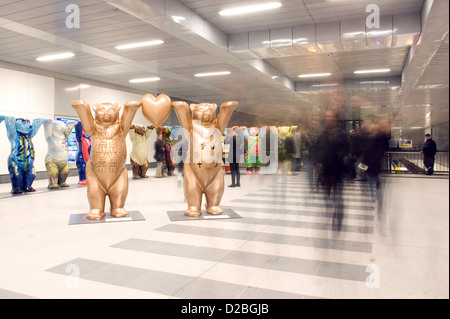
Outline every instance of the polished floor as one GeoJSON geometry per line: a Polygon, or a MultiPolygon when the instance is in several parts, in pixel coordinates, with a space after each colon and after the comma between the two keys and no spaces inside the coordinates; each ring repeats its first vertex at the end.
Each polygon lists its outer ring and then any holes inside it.
{"type": "MultiPolygon", "coordinates": [[[[322,191],[310,192],[305,172],[294,175],[282,174],[241,176],[241,188],[226,188],[222,206],[236,213],[235,219],[172,220],[167,213],[186,209],[182,185],[177,176],[155,179],[153,170],[149,170],[149,179],[131,180],[126,209],[140,212],[146,220],[69,225],[70,215],[87,213],[88,205],[85,187],[78,187],[76,177],[69,178],[70,188],[58,191],[47,191],[47,180],[35,180],[36,194],[9,196],[10,184],[0,184],[0,298],[151,298],[159,299],[182,298],[192,299],[203,298],[248,299],[357,298],[449,298],[449,178],[422,176],[383,177],[382,209],[371,198],[365,182],[347,181],[343,184],[342,203],[345,217],[340,232],[332,229],[333,210],[322,191]]],[[[231,184],[231,177],[226,175],[226,185],[231,184]]]]}

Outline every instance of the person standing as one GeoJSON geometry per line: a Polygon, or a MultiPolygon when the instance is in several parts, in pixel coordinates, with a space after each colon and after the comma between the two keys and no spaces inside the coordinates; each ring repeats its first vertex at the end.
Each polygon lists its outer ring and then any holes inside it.
{"type": "Polygon", "coordinates": [[[232,184],[227,187],[240,187],[240,170],[239,166],[242,161],[243,163],[244,149],[245,143],[243,133],[241,129],[237,127],[231,130],[228,143],[230,144],[230,149],[228,155],[228,160],[230,164],[231,175],[232,179],[232,184]]]}
{"type": "Polygon", "coordinates": [[[422,148],[421,153],[423,153],[424,159],[423,157],[423,161],[426,171],[426,175],[431,175],[434,173],[434,169],[435,155],[437,151],[437,146],[434,140],[431,139],[431,135],[426,133],[425,138],[425,142],[422,148]]]}
{"type": "Polygon", "coordinates": [[[154,157],[157,162],[156,174],[155,177],[158,178],[162,178],[163,176],[163,166],[165,159],[165,145],[163,139],[163,134],[161,130],[158,134],[157,139],[155,143],[155,153],[154,157]]]}

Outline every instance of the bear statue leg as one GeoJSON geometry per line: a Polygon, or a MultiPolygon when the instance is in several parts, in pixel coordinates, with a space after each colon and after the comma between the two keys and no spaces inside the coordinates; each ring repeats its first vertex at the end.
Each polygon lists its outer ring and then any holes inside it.
{"type": "Polygon", "coordinates": [[[132,171],[133,179],[139,179],[140,177],[141,166],[136,162],[134,162],[131,158],[130,160],[132,168],[132,171]]]}
{"type": "Polygon", "coordinates": [[[128,216],[128,212],[124,208],[126,200],[128,193],[128,173],[125,167],[122,172],[119,176],[114,184],[109,191],[108,194],[111,205],[111,216],[118,218],[124,217],[128,216]]]}
{"type": "Polygon", "coordinates": [[[70,170],[68,162],[66,162],[57,166],[59,166],[59,168],[58,185],[61,187],[69,187],[69,186],[66,182],[68,176],[70,172],[70,170]]]}
{"type": "Polygon", "coordinates": [[[48,174],[49,182],[48,188],[51,189],[60,189],[60,187],[58,184],[58,166],[54,162],[47,160],[46,159],[45,166],[46,164],[46,169],[48,174]]]}
{"type": "Polygon", "coordinates": [[[195,174],[190,166],[187,162],[184,166],[185,190],[186,197],[188,204],[188,208],[185,212],[185,215],[191,217],[197,217],[202,215],[201,208],[201,204],[203,193],[203,191],[197,181],[195,174]]]}
{"type": "Polygon", "coordinates": [[[27,163],[26,168],[24,171],[23,181],[24,187],[24,191],[27,192],[34,192],[35,190],[32,186],[33,183],[36,177],[36,173],[34,167],[34,161],[35,160],[31,159],[26,162],[27,163]]]}
{"type": "Polygon", "coordinates": [[[16,162],[11,160],[12,159],[8,159],[8,170],[10,174],[10,178],[12,186],[11,194],[20,194],[24,192],[23,183],[23,178],[22,169],[16,162]]]}
{"type": "Polygon", "coordinates": [[[77,169],[78,167],[79,179],[79,184],[82,185],[86,185],[86,164],[84,160],[83,156],[81,152],[79,152],[77,158],[76,163],[77,169]]]}
{"type": "Polygon", "coordinates": [[[146,174],[148,170],[149,166],[149,164],[147,161],[147,163],[141,166],[140,169],[140,177],[143,178],[148,178],[148,176],[146,176],[146,174]]]}
{"type": "Polygon", "coordinates": [[[205,191],[206,203],[206,209],[208,214],[216,215],[220,215],[225,212],[219,207],[223,194],[224,190],[224,178],[223,171],[219,170],[217,174],[214,178],[212,182],[208,185],[205,191]]]}
{"type": "Polygon", "coordinates": [[[87,188],[88,202],[89,200],[90,210],[86,217],[87,219],[91,219],[96,220],[103,218],[105,215],[104,211],[105,203],[106,193],[104,189],[101,185],[96,176],[89,162],[86,166],[87,188]]]}

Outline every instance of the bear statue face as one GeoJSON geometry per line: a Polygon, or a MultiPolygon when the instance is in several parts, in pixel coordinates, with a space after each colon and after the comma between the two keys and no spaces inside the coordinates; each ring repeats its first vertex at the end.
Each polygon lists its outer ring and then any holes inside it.
{"type": "Polygon", "coordinates": [[[139,136],[144,136],[146,131],[144,126],[135,126],[135,130],[136,134],[141,135],[139,136]]]}
{"type": "Polygon", "coordinates": [[[191,104],[190,107],[193,114],[192,118],[193,118],[194,122],[195,120],[200,121],[202,125],[209,124],[213,123],[216,118],[216,112],[217,106],[216,104],[202,103],[200,104],[191,104]]]}
{"type": "Polygon", "coordinates": [[[16,119],[16,130],[18,133],[25,134],[25,135],[30,134],[32,130],[32,126],[29,120],[25,119],[16,119]]]}
{"type": "Polygon", "coordinates": [[[256,127],[251,127],[249,130],[249,135],[252,136],[257,136],[258,134],[258,128],[256,127]]]}
{"type": "Polygon", "coordinates": [[[101,104],[94,104],[93,108],[95,112],[95,121],[102,123],[111,123],[111,124],[115,123],[119,120],[120,110],[120,106],[117,104],[103,103],[101,104]]]}

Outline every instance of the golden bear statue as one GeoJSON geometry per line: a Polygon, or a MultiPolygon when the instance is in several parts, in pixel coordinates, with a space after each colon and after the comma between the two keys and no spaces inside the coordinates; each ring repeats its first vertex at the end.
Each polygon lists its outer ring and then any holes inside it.
{"type": "Polygon", "coordinates": [[[185,212],[185,216],[196,217],[202,215],[201,207],[202,197],[205,193],[206,203],[206,210],[208,214],[217,215],[225,213],[219,206],[224,190],[224,176],[222,168],[222,136],[234,110],[238,107],[238,102],[232,101],[226,102],[221,105],[219,113],[216,119],[216,113],[217,105],[208,103],[194,104],[189,105],[185,102],[181,101],[176,102],[172,102],[172,106],[176,112],[182,128],[186,130],[186,134],[190,139],[190,145],[186,160],[184,164],[184,174],[186,189],[186,197],[188,204],[188,208],[185,212]],[[190,114],[190,109],[192,112],[192,118],[190,114]]]}
{"type": "Polygon", "coordinates": [[[92,142],[90,157],[86,167],[87,192],[90,210],[85,218],[97,220],[105,217],[105,206],[106,196],[108,196],[111,206],[111,216],[118,218],[127,216],[128,214],[124,207],[128,191],[128,173],[125,165],[127,157],[126,142],[126,137],[130,129],[134,116],[141,105],[141,101],[138,102],[134,101],[125,103],[122,115],[120,118],[120,106],[117,104],[105,103],[92,105],[95,113],[95,120],[92,114],[90,105],[83,101],[73,101],[72,106],[77,112],[84,128],[87,134],[91,136],[92,142]]]}

